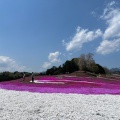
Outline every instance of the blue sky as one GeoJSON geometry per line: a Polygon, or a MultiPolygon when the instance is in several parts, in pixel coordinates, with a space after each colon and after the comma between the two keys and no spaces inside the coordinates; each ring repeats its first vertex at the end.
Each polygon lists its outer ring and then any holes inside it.
{"type": "Polygon", "coordinates": [[[94,58],[97,63],[110,68],[116,67],[120,67],[120,6],[120,1],[118,0],[113,1],[107,0],[92,0],[94,1],[86,0],[16,0],[1,0],[0,3],[0,72],[5,71],[20,71],[39,72],[44,71],[49,68],[53,66],[58,66],[62,64],[67,60],[69,60],[75,57],[79,57],[82,53],[86,54],[90,52],[94,54],[94,58]]]}

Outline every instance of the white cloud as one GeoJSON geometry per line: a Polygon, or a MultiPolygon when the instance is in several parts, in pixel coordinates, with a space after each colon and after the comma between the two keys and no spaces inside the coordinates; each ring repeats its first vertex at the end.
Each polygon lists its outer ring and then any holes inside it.
{"type": "MultiPolygon", "coordinates": [[[[106,5],[106,7],[103,12],[102,16],[100,16],[101,19],[105,21],[107,26],[104,32],[103,32],[99,29],[92,31],[87,30],[89,29],[83,29],[78,26],[76,30],[76,32],[74,36],[73,36],[69,42],[65,43],[64,39],[62,42],[65,46],[67,51],[70,51],[76,49],[81,49],[83,45],[84,44],[94,40],[99,37],[101,36],[102,37],[102,41],[96,50],[97,53],[104,54],[109,54],[113,52],[120,51],[120,20],[120,8],[117,8],[116,5],[116,1],[112,1],[106,5]]],[[[90,14],[94,15],[95,13],[94,11],[90,14]]]]}
{"type": "Polygon", "coordinates": [[[49,61],[50,62],[44,62],[42,66],[42,68],[46,69],[50,67],[50,65],[51,67],[53,63],[59,63],[60,61],[60,59],[58,58],[61,53],[58,51],[52,53],[49,53],[48,57],[49,61]]]}
{"type": "Polygon", "coordinates": [[[115,1],[110,2],[112,3],[108,3],[107,7],[105,8],[102,16],[101,17],[102,19],[106,21],[107,25],[107,27],[103,35],[103,40],[100,45],[96,50],[97,53],[104,54],[109,54],[113,52],[119,51],[120,49],[119,50],[120,46],[120,9],[118,8],[116,8],[112,5],[115,5],[115,1]]]}
{"type": "Polygon", "coordinates": [[[6,56],[0,56],[0,72],[7,71],[12,71],[10,72],[17,71],[24,71],[26,67],[24,66],[19,66],[16,62],[16,61],[6,56]]]}
{"type": "Polygon", "coordinates": [[[110,4],[109,2],[107,6],[110,7],[116,4],[116,2],[115,1],[111,1],[110,4]]]}
{"type": "Polygon", "coordinates": [[[42,67],[45,69],[51,66],[51,63],[49,62],[44,62],[42,67]]]}
{"type": "Polygon", "coordinates": [[[91,41],[99,37],[100,36],[102,36],[102,33],[100,29],[98,29],[94,31],[90,31],[87,29],[83,29],[78,26],[76,32],[76,33],[70,41],[71,42],[66,43],[66,50],[69,51],[73,50],[74,49],[80,49],[83,45],[83,44],[91,41]]]}
{"type": "Polygon", "coordinates": [[[107,40],[103,40],[100,45],[97,49],[97,53],[103,54],[103,55],[112,53],[113,52],[119,51],[120,49],[120,39],[116,39],[111,41],[107,40]]]}
{"type": "Polygon", "coordinates": [[[104,9],[104,12],[102,16],[100,17],[105,20],[107,24],[108,25],[106,30],[105,31],[104,35],[103,36],[104,39],[108,39],[112,37],[120,37],[120,31],[119,33],[120,29],[120,9],[118,8],[116,8],[112,7],[113,3],[114,3],[116,2],[112,2],[108,4],[110,5],[108,7],[104,9]]]}
{"type": "Polygon", "coordinates": [[[57,51],[53,53],[49,53],[48,60],[49,58],[50,62],[54,63],[55,62],[60,62],[60,58],[59,60],[58,58],[61,53],[58,51],[57,51]]]}

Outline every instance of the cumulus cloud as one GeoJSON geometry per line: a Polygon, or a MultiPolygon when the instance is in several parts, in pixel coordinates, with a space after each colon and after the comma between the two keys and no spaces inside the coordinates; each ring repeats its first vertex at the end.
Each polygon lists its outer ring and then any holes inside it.
{"type": "Polygon", "coordinates": [[[87,29],[83,29],[78,26],[76,32],[76,33],[68,43],[65,43],[66,49],[68,51],[70,51],[74,49],[80,49],[83,45],[83,44],[91,41],[101,36],[102,36],[102,31],[99,29],[98,29],[94,31],[90,31],[87,29]]]}
{"type": "Polygon", "coordinates": [[[58,59],[59,55],[60,55],[62,54],[58,51],[55,52],[51,53],[50,52],[48,56],[49,62],[44,62],[42,67],[45,69],[50,67],[53,63],[59,63],[60,61],[59,57],[58,59]]]}
{"type": "Polygon", "coordinates": [[[104,18],[102,19],[106,20],[106,22],[108,26],[106,30],[105,31],[105,32],[103,36],[104,39],[108,39],[112,37],[120,37],[120,31],[119,33],[120,29],[120,9],[118,8],[116,8],[112,7],[112,6],[114,2],[113,2],[109,3],[108,9],[107,7],[106,9],[105,7],[104,12],[101,18],[104,18]]]}
{"type": "Polygon", "coordinates": [[[61,53],[58,51],[57,51],[53,53],[49,53],[48,60],[49,58],[50,62],[54,63],[55,62],[60,62],[60,58],[59,60],[58,58],[61,53]]]}
{"type": "Polygon", "coordinates": [[[46,69],[47,68],[51,66],[51,63],[49,62],[44,62],[42,67],[46,69]]]}
{"type": "Polygon", "coordinates": [[[7,71],[12,71],[10,72],[17,71],[24,71],[26,67],[25,66],[21,66],[16,63],[16,61],[6,56],[0,56],[0,72],[7,71]]]}
{"type": "Polygon", "coordinates": [[[120,39],[114,39],[116,40],[108,41],[110,40],[105,40],[101,42],[100,46],[97,48],[97,52],[103,54],[103,55],[107,54],[118,51],[120,50],[120,39]]]}
{"type": "MultiPolygon", "coordinates": [[[[101,36],[102,40],[102,41],[98,47],[97,46],[96,52],[100,54],[109,54],[118,51],[120,51],[120,20],[120,8],[117,8],[116,5],[117,5],[116,1],[111,1],[111,2],[107,4],[105,9],[104,9],[103,13],[100,17],[101,19],[105,21],[107,27],[106,28],[104,31],[102,31],[99,29],[95,30],[91,30],[91,31],[87,29],[80,28],[79,26],[77,27],[75,35],[69,40],[71,41],[65,42],[65,40],[62,41],[62,44],[66,47],[66,51],[71,51],[75,49],[79,49],[78,50],[82,48],[84,44],[94,40],[101,36]]],[[[95,13],[96,12],[92,11],[91,14],[94,15],[95,13]]]]}
{"type": "Polygon", "coordinates": [[[115,8],[114,4],[115,5],[116,4],[115,1],[111,1],[113,2],[108,3],[107,7],[105,8],[102,16],[101,17],[102,19],[106,21],[107,27],[103,35],[103,40],[100,44],[100,45],[97,49],[96,51],[101,54],[108,54],[113,52],[118,51],[120,50],[119,47],[120,49],[120,10],[119,8],[115,8]]]}

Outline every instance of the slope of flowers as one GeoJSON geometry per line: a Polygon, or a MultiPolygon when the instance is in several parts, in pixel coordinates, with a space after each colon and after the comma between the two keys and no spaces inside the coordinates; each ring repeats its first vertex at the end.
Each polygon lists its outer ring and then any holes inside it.
{"type": "Polygon", "coordinates": [[[23,82],[22,79],[10,81],[5,82],[1,82],[0,84],[0,88],[9,90],[26,91],[32,92],[49,93],[70,93],[87,94],[120,94],[120,81],[113,81],[105,80],[101,78],[82,77],[62,76],[56,77],[54,76],[44,76],[40,77],[36,77],[35,79],[35,83],[30,83],[30,79],[23,82]]]}
{"type": "Polygon", "coordinates": [[[0,99],[0,120],[119,120],[120,118],[120,96],[118,95],[93,95],[75,94],[64,94],[62,93],[58,94],[54,93],[52,94],[32,93],[28,92],[16,91],[6,90],[0,89],[0,97],[3,99],[0,99]]]}

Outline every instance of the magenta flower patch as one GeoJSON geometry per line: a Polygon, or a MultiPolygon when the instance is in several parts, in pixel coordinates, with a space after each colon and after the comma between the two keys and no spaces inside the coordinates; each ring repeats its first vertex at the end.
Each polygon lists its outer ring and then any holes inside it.
{"type": "Polygon", "coordinates": [[[3,89],[11,90],[22,91],[36,92],[45,93],[69,93],[86,94],[120,94],[120,80],[116,81],[112,81],[103,79],[101,78],[83,77],[73,77],[63,76],[59,77],[51,76],[44,76],[40,77],[37,77],[37,80],[35,77],[35,83],[27,82],[22,82],[22,80],[15,80],[3,82],[0,82],[0,88],[3,89]]]}

